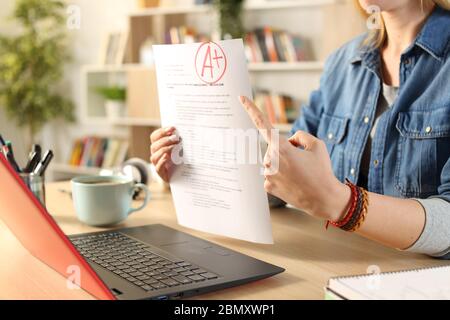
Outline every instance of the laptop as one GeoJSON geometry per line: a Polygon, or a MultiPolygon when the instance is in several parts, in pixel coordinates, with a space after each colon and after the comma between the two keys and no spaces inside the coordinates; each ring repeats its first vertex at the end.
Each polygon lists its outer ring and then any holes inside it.
{"type": "Polygon", "coordinates": [[[0,156],[0,217],[26,249],[37,258],[67,278],[68,286],[73,282],[97,298],[109,300],[148,299],[162,300],[183,298],[240,285],[270,277],[283,272],[284,269],[162,225],[152,225],[85,234],[66,236],[52,217],[28,189],[1,153],[0,156]]]}

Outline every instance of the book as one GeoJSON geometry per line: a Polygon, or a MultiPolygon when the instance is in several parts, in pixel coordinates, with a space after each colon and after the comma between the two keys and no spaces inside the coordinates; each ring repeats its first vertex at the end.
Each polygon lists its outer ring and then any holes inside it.
{"type": "Polygon", "coordinates": [[[71,156],[69,162],[69,164],[75,166],[79,166],[80,164],[83,151],[83,142],[79,139],[75,141],[73,146],[71,156]]]}
{"type": "Polygon", "coordinates": [[[442,267],[436,267],[375,274],[358,275],[332,278],[328,281],[325,294],[326,299],[365,300],[450,300],[450,266],[444,266],[442,267]]]}
{"type": "Polygon", "coordinates": [[[264,30],[265,29],[257,29],[255,32],[257,43],[261,51],[263,59],[263,61],[268,62],[270,61],[270,58],[267,46],[265,37],[266,37],[264,30]]]}
{"type": "Polygon", "coordinates": [[[258,43],[255,33],[250,33],[246,35],[246,43],[245,47],[251,49],[248,51],[252,54],[249,56],[247,56],[247,60],[253,62],[263,62],[264,60],[262,54],[261,49],[258,43]]]}
{"type": "Polygon", "coordinates": [[[278,58],[280,62],[287,62],[287,58],[286,58],[283,46],[281,39],[282,32],[278,31],[274,31],[273,33],[273,37],[278,58]]]}
{"type": "Polygon", "coordinates": [[[269,95],[265,95],[265,108],[267,112],[267,117],[268,115],[269,120],[272,124],[276,124],[277,123],[277,119],[275,110],[271,96],[268,94],[269,95]]]}
{"type": "Polygon", "coordinates": [[[245,52],[248,62],[258,63],[263,62],[294,62],[307,60],[309,57],[306,44],[306,39],[301,37],[292,35],[285,31],[275,29],[269,26],[265,26],[265,27],[257,29],[255,31],[247,33],[244,39],[245,45],[245,52]]]}
{"type": "Polygon", "coordinates": [[[272,62],[278,62],[279,60],[276,48],[272,29],[269,27],[265,27],[264,30],[264,34],[266,46],[268,53],[269,61],[272,62]]]}
{"type": "Polygon", "coordinates": [[[119,146],[116,157],[114,161],[114,167],[120,166],[126,160],[128,152],[129,146],[129,145],[128,141],[123,141],[119,143],[119,146]]]}
{"type": "Polygon", "coordinates": [[[194,29],[187,26],[182,25],[177,27],[172,27],[167,30],[165,34],[165,44],[188,44],[196,42],[208,42],[210,38],[204,35],[198,34],[194,29]]]}
{"type": "Polygon", "coordinates": [[[298,116],[298,109],[294,100],[291,96],[283,94],[277,93],[273,93],[266,90],[259,90],[255,92],[254,99],[255,104],[257,105],[264,114],[266,114],[272,124],[286,124],[295,122],[298,116]]]}
{"type": "Polygon", "coordinates": [[[82,156],[80,162],[80,166],[87,166],[89,162],[89,159],[92,147],[93,142],[93,138],[91,137],[87,137],[83,140],[83,144],[84,144],[82,156]]]}
{"type": "Polygon", "coordinates": [[[115,139],[111,139],[108,144],[108,150],[106,151],[105,158],[102,164],[103,169],[104,168],[111,168],[114,166],[117,156],[118,151],[120,147],[120,141],[119,141],[115,139]]]}
{"type": "Polygon", "coordinates": [[[88,157],[87,163],[85,163],[86,166],[91,167],[95,167],[95,163],[96,157],[99,151],[98,152],[99,147],[100,139],[96,137],[92,137],[92,142],[90,151],[88,157]]]}
{"type": "Polygon", "coordinates": [[[73,166],[80,166],[102,168],[108,168],[108,169],[120,166],[127,159],[129,147],[128,141],[110,138],[92,137],[87,137],[75,140],[73,144],[68,163],[73,166]]]}
{"type": "Polygon", "coordinates": [[[281,44],[282,43],[286,58],[287,62],[295,62],[296,60],[296,55],[294,47],[292,43],[292,38],[289,34],[285,33],[284,33],[280,35],[281,44]]]}
{"type": "Polygon", "coordinates": [[[274,100],[274,105],[277,111],[277,119],[278,123],[285,124],[289,123],[288,122],[286,112],[285,98],[281,95],[275,94],[272,96],[273,102],[274,100]]]}

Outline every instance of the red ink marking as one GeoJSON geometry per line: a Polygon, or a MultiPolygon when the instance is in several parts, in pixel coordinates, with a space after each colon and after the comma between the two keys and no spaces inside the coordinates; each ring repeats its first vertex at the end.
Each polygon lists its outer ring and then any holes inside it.
{"type": "Polygon", "coordinates": [[[221,46],[213,42],[208,42],[200,45],[197,51],[195,58],[195,64],[196,72],[200,79],[204,82],[208,84],[214,84],[221,80],[226,72],[227,66],[227,59],[225,54],[221,46]],[[208,70],[210,72],[204,72],[208,70]]]}
{"type": "Polygon", "coordinates": [[[211,73],[211,79],[213,79],[213,69],[211,57],[211,50],[210,45],[208,45],[203,64],[202,73],[202,79],[204,76],[204,72],[206,68],[209,68],[211,73]],[[207,63],[207,60],[209,60],[209,65],[205,64],[207,63]]]}

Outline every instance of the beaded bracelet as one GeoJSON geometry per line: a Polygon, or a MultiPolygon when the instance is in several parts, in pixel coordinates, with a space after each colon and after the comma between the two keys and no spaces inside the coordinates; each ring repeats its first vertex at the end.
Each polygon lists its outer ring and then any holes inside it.
{"type": "Polygon", "coordinates": [[[360,215],[360,217],[355,227],[354,227],[349,231],[352,232],[356,232],[361,226],[365,221],[367,215],[368,209],[368,194],[366,190],[362,189],[361,188],[363,195],[363,205],[362,212],[360,215]]]}
{"type": "Polygon", "coordinates": [[[362,211],[363,205],[363,201],[362,190],[359,188],[357,188],[358,192],[358,198],[357,205],[355,211],[355,212],[350,220],[344,226],[340,227],[341,229],[345,231],[349,231],[353,229],[356,225],[358,222],[362,211]]]}
{"type": "Polygon", "coordinates": [[[358,200],[358,191],[356,186],[352,184],[351,184],[347,179],[346,184],[351,190],[351,203],[350,208],[342,220],[335,222],[328,220],[326,224],[326,229],[328,229],[329,225],[330,224],[336,227],[340,228],[348,223],[350,219],[351,219],[355,212],[358,200]]]}
{"type": "Polygon", "coordinates": [[[340,228],[345,231],[354,232],[358,230],[365,221],[368,209],[368,193],[365,189],[358,187],[350,182],[349,180],[346,180],[346,184],[351,190],[351,199],[350,208],[342,220],[335,222],[331,221],[327,221],[326,228],[331,224],[336,227],[340,228]]]}
{"type": "Polygon", "coordinates": [[[358,195],[356,187],[353,185],[346,183],[346,184],[350,189],[352,194],[351,199],[351,203],[350,208],[345,215],[343,219],[337,222],[332,221],[328,220],[325,226],[325,229],[327,229],[327,231],[330,224],[338,228],[339,228],[347,223],[352,218],[353,214],[355,211],[358,199],[358,195]]]}

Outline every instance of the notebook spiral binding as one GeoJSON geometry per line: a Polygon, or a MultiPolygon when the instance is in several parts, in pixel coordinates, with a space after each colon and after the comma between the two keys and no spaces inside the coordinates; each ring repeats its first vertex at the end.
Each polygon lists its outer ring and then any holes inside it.
{"type": "Polygon", "coordinates": [[[429,270],[448,268],[450,269],[450,265],[444,265],[442,266],[427,267],[421,268],[408,269],[406,270],[392,271],[382,272],[377,274],[375,273],[369,274],[371,273],[356,275],[351,275],[335,277],[330,278],[330,280],[333,279],[337,280],[340,279],[355,279],[366,278],[372,276],[392,275],[404,273],[410,273],[429,270]]]}

